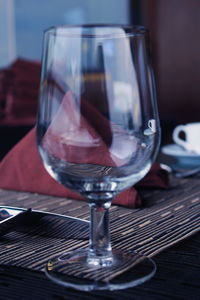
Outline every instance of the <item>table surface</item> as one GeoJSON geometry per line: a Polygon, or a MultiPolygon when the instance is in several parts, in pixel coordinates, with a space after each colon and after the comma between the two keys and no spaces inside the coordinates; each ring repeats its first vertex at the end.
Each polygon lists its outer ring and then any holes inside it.
{"type": "MultiPolygon", "coordinates": [[[[141,191],[143,199],[144,207],[140,209],[136,210],[113,206],[111,210],[111,229],[114,245],[119,245],[123,240],[123,248],[132,249],[140,244],[140,250],[154,257],[158,269],[156,274],[152,279],[140,286],[120,291],[111,292],[107,291],[90,292],[81,292],[65,288],[57,285],[48,280],[45,276],[40,265],[35,263],[30,266],[30,261],[40,254],[39,248],[35,248],[25,261],[26,243],[30,242],[30,237],[27,233],[10,233],[0,238],[1,242],[0,246],[2,255],[0,258],[0,283],[1,287],[0,300],[25,299],[55,299],[59,300],[70,299],[138,299],[146,300],[157,299],[200,299],[200,287],[199,283],[200,275],[200,236],[199,229],[200,225],[198,208],[200,196],[199,177],[192,179],[172,181],[172,188],[166,191],[155,191],[151,190],[141,191]],[[144,233],[145,240],[148,232],[145,228],[145,224],[152,222],[152,229],[154,224],[158,224],[158,212],[164,217],[164,225],[159,240],[155,239],[152,243],[144,243],[145,247],[141,248],[141,243],[136,243],[131,241],[132,233],[132,224],[140,229],[137,233],[144,233]],[[126,219],[126,226],[124,222],[120,229],[116,230],[117,215],[126,219]],[[119,242],[119,234],[128,228],[131,229],[119,242]],[[20,234],[24,238],[20,241],[16,240],[20,234]],[[173,218],[170,214],[173,209],[173,218]],[[163,243],[160,243],[160,239],[163,239],[163,243]],[[175,227],[174,224],[179,225],[175,227]]],[[[11,191],[0,190],[0,204],[5,205],[23,207],[30,207],[38,209],[60,213],[66,213],[72,216],[76,216],[84,219],[88,219],[88,212],[86,202],[34,194],[22,193],[11,191]]],[[[39,247],[38,244],[42,236],[34,236],[35,247],[39,247]]],[[[163,225],[159,225],[155,232],[154,236],[158,236],[157,231],[163,225]]],[[[44,260],[48,260],[48,252],[44,260]]]]}

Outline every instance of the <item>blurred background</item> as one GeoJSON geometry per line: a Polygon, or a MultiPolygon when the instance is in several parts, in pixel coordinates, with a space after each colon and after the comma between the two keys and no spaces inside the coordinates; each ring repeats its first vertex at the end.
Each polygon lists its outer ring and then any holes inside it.
{"type": "Polygon", "coordinates": [[[200,120],[200,1],[194,0],[85,0],[0,0],[0,135],[1,139],[0,152],[0,159],[34,126],[37,107],[40,70],[40,66],[43,30],[53,25],[70,24],[113,23],[143,25],[149,29],[151,42],[152,56],[157,88],[157,97],[162,129],[162,144],[171,143],[171,132],[176,125],[200,120]]]}

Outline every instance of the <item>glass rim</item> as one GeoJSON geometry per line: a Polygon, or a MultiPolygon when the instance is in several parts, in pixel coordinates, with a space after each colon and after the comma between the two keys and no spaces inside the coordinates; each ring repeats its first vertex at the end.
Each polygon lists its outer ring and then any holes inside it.
{"type": "Polygon", "coordinates": [[[43,31],[45,35],[50,35],[68,37],[72,37],[91,38],[109,38],[116,37],[114,38],[126,37],[143,36],[147,34],[148,30],[145,26],[141,25],[111,24],[107,23],[109,24],[72,24],[53,26],[49,27],[43,31]],[[92,33],[85,33],[81,32],[81,34],[76,32],[67,32],[67,30],[74,29],[78,28],[81,29],[104,28],[108,28],[112,29],[116,28],[120,29],[124,29],[123,33],[110,32],[112,33],[98,33],[100,34],[92,33]],[[64,31],[66,28],[66,32],[58,32],[59,29],[64,31]]]}

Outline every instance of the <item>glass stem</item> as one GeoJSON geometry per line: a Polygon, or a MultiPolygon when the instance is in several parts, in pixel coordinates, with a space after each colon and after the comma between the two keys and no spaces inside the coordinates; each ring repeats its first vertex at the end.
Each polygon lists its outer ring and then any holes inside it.
{"type": "Polygon", "coordinates": [[[113,260],[111,244],[110,240],[109,223],[109,209],[111,205],[111,201],[102,201],[97,202],[93,202],[89,204],[90,208],[90,241],[89,248],[88,261],[90,264],[99,265],[103,266],[111,264],[113,260]]]}

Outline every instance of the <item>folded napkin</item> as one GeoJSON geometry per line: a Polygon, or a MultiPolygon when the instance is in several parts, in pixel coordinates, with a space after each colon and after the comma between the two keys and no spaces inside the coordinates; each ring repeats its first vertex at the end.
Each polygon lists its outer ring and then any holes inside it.
{"type": "MultiPolygon", "coordinates": [[[[56,196],[72,198],[82,200],[82,196],[79,195],[55,181],[46,171],[39,156],[36,144],[35,132],[35,128],[33,128],[3,159],[0,164],[0,188],[12,190],[38,193],[56,196]]],[[[137,187],[143,187],[166,188],[168,184],[168,177],[166,172],[160,168],[159,164],[154,164],[149,173],[137,185],[137,187]]],[[[112,203],[125,206],[132,208],[138,207],[142,205],[141,199],[136,189],[132,187],[115,197],[112,203]]]]}
{"type": "MultiPolygon", "coordinates": [[[[99,95],[99,99],[88,94],[82,95],[87,98],[95,99],[95,104],[88,107],[88,102],[82,99],[82,104],[81,111],[82,115],[81,123],[78,118],[73,95],[68,92],[64,95],[62,87],[58,86],[54,75],[50,80],[54,89],[57,88],[57,92],[62,102],[57,114],[48,129],[43,139],[43,146],[54,156],[72,162],[78,163],[84,162],[110,166],[118,166],[123,165],[130,156],[133,148],[137,146],[136,141],[128,141],[124,133],[120,134],[120,128],[111,123],[107,125],[108,120],[99,114],[95,107],[98,103],[102,104],[103,99],[101,93],[99,78],[97,78],[96,83],[85,90],[91,92],[91,88],[95,86],[95,94],[99,95]],[[72,132],[66,132],[66,128],[70,127],[63,122],[71,123],[72,132]],[[63,113],[66,109],[71,112],[67,120],[63,113]],[[87,145],[81,145],[83,134],[87,145]],[[81,156],[76,156],[78,146],[81,152],[81,156]],[[60,122],[55,122],[57,118],[60,122]],[[59,136],[59,142],[56,140],[59,136]],[[89,157],[89,161],[85,160],[89,157]],[[96,141],[96,148],[94,141],[96,141]]],[[[39,156],[35,141],[35,128],[10,151],[0,164],[0,188],[10,189],[20,191],[41,193],[56,196],[66,197],[78,199],[83,199],[80,195],[63,186],[54,180],[46,171],[39,156]]],[[[37,105],[39,83],[40,63],[18,60],[8,68],[0,71],[0,106],[1,124],[17,125],[28,124],[34,125],[37,105]]],[[[146,186],[150,187],[166,188],[168,179],[166,172],[160,169],[159,165],[154,165],[149,173],[136,187],[146,186]]],[[[137,207],[141,205],[141,200],[134,186],[115,197],[113,203],[130,207],[137,207]]],[[[85,84],[90,84],[91,80],[85,80],[85,84]]]]}
{"type": "Polygon", "coordinates": [[[104,117],[102,113],[96,109],[96,107],[88,101],[81,98],[81,107],[77,106],[76,98],[70,89],[65,93],[57,111],[53,114],[53,118],[42,140],[43,148],[53,157],[70,163],[81,164],[91,164],[110,167],[117,167],[125,165],[136,151],[139,141],[137,138],[130,137],[121,127],[104,117]]]}

